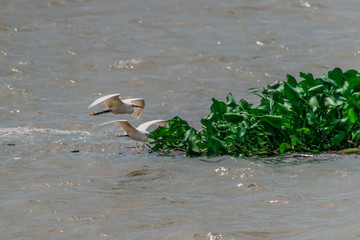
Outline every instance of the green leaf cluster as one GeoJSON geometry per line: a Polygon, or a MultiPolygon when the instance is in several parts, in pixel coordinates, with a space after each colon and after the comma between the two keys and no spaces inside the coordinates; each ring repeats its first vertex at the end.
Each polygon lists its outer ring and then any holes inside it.
{"type": "Polygon", "coordinates": [[[151,133],[152,143],[155,151],[173,149],[185,151],[188,156],[217,156],[221,155],[244,156],[281,154],[291,152],[321,152],[329,150],[339,150],[357,146],[360,142],[360,126],[359,122],[360,102],[360,73],[354,70],[343,72],[340,68],[336,68],[315,79],[311,73],[300,73],[301,81],[297,81],[293,76],[287,75],[286,81],[278,81],[261,90],[257,89],[251,89],[251,93],[260,97],[260,103],[257,107],[242,98],[238,103],[230,92],[224,102],[213,99],[209,115],[201,119],[202,129],[197,130],[189,126],[187,122],[178,117],[168,120],[168,127],[159,128],[151,133]]]}

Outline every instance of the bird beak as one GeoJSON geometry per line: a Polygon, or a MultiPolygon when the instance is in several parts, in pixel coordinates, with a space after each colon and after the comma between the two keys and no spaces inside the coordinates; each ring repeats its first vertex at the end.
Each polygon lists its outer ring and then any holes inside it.
{"type": "Polygon", "coordinates": [[[108,109],[100,112],[94,112],[89,115],[97,115],[105,113],[112,111],[108,109]]]}

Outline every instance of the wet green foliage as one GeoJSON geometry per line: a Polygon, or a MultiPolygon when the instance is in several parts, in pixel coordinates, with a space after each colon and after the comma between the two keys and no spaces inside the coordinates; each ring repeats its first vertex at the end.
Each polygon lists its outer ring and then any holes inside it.
{"type": "Polygon", "coordinates": [[[294,77],[288,75],[285,81],[278,81],[261,90],[257,89],[251,89],[251,93],[257,95],[260,99],[260,103],[257,107],[242,98],[238,103],[231,93],[227,95],[226,102],[213,99],[209,115],[201,119],[202,129],[198,131],[190,126],[187,122],[178,117],[168,120],[168,127],[159,128],[151,133],[153,147],[155,151],[172,149],[185,151],[188,156],[210,156],[227,155],[238,156],[273,155],[291,152],[313,152],[317,153],[330,150],[338,150],[356,147],[360,142],[360,73],[354,70],[343,72],[340,68],[336,68],[316,79],[311,73],[299,73],[302,80],[298,82],[294,77]]]}

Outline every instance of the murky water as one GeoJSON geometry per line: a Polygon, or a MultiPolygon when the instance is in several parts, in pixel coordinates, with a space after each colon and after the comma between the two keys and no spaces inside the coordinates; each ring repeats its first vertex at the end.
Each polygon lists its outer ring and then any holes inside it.
{"type": "Polygon", "coordinates": [[[230,91],[237,99],[244,98],[256,104],[257,98],[246,93],[248,88],[265,86],[290,74],[297,77],[300,72],[311,72],[317,76],[336,67],[360,70],[359,4],[356,0],[336,1],[212,1],[95,1],[91,0],[45,1],[8,1],[1,1],[0,16],[0,239],[279,239],[360,239],[360,167],[358,155],[343,156],[324,154],[307,158],[288,156],[273,158],[236,159],[228,157],[210,159],[188,158],[178,153],[169,156],[137,150],[135,141],[114,137],[121,130],[116,126],[93,127],[102,122],[118,119],[127,119],[135,124],[154,119],[168,119],[179,115],[193,126],[200,127],[200,118],[208,114],[212,96],[222,101],[230,91]],[[99,94],[118,93],[125,97],[145,97],[146,109],[138,122],[125,115],[109,115],[90,116],[87,107],[99,94]]]}

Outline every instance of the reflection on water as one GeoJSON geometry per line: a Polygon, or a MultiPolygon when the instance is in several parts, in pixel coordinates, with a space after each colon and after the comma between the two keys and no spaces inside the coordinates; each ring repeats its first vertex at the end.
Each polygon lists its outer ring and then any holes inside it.
{"type": "Polygon", "coordinates": [[[256,104],[257,99],[247,94],[247,89],[253,87],[260,88],[277,80],[283,80],[288,73],[297,77],[299,72],[311,72],[317,76],[335,67],[359,69],[358,1],[346,0],[340,5],[335,1],[320,3],[308,1],[203,1],[191,2],[153,1],[149,2],[129,1],[62,1],[42,2],[30,0],[24,2],[4,1],[0,9],[0,148],[0,193],[1,239],[273,239],[359,239],[360,235],[358,184],[360,177],[357,155],[342,155],[324,154],[309,156],[301,153],[276,157],[238,159],[225,156],[217,158],[186,158],[183,153],[153,153],[136,148],[136,142],[123,138],[116,138],[118,127],[96,128],[99,123],[119,119],[127,119],[137,125],[138,121],[123,115],[91,116],[87,106],[100,94],[120,93],[124,98],[140,96],[146,98],[146,108],[139,122],[180,116],[196,128],[201,128],[200,119],[208,114],[212,96],[222,101],[230,91],[238,99],[244,98],[256,104]]]}

